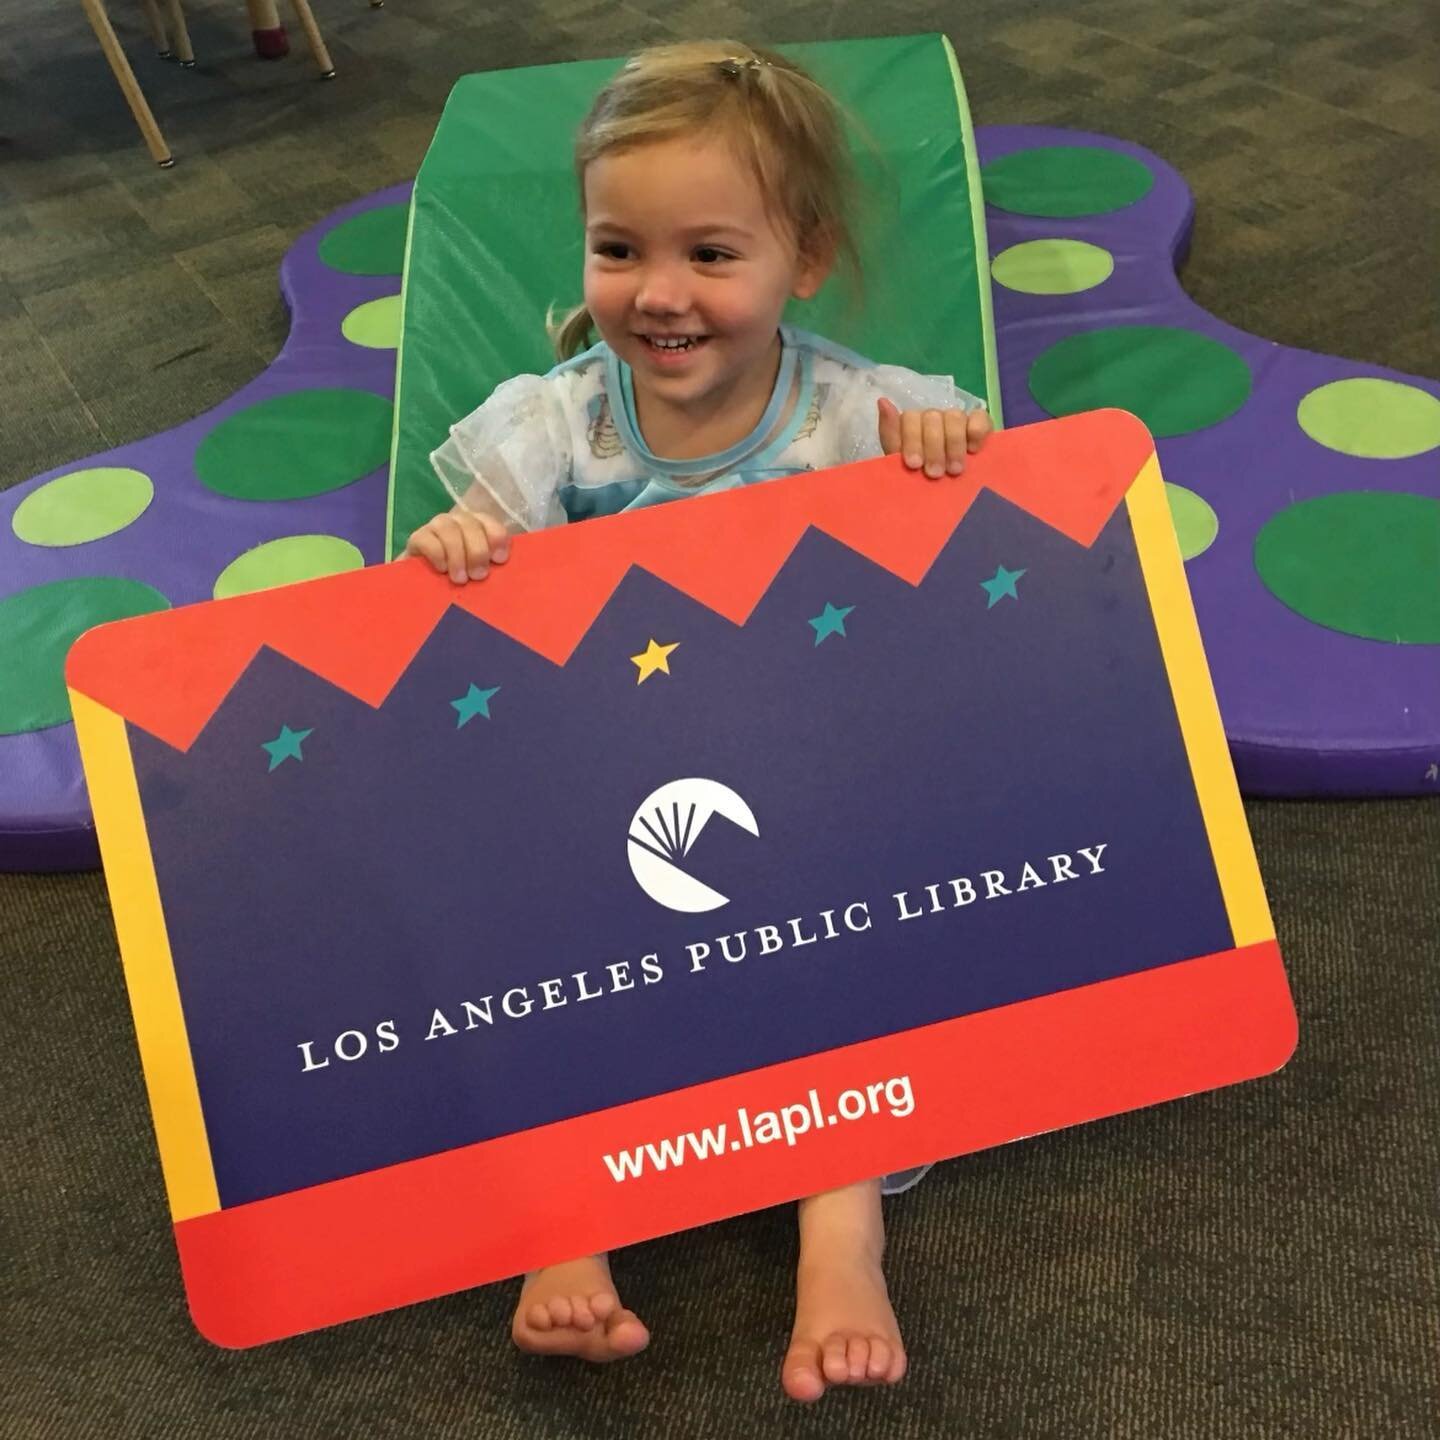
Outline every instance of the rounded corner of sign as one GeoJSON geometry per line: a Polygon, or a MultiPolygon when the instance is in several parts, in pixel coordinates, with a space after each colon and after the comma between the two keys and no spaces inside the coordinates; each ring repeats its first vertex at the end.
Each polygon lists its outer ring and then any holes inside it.
{"type": "Polygon", "coordinates": [[[71,645],[66,655],[63,667],[63,676],[66,687],[72,696],[76,693],[85,694],[84,684],[89,663],[89,651],[93,648],[94,636],[106,626],[97,626],[83,632],[71,645]]]}
{"type": "Polygon", "coordinates": [[[1104,418],[1106,424],[1118,432],[1123,432],[1138,443],[1143,442],[1144,447],[1152,453],[1155,449],[1155,438],[1143,420],[1136,414],[1118,407],[1107,407],[1092,413],[1104,418]]]}
{"type": "Polygon", "coordinates": [[[1284,1016],[1279,1018],[1272,1034],[1268,1038],[1268,1046],[1259,1071],[1259,1075],[1268,1076],[1277,1073],[1289,1063],[1298,1049],[1299,1037],[1298,1015],[1291,1003],[1284,1016]]]}
{"type": "Polygon", "coordinates": [[[221,1308],[210,1303],[204,1293],[197,1290],[187,1274],[185,1292],[188,1311],[194,1328],[202,1338],[219,1349],[237,1351],[250,1349],[263,1342],[266,1337],[249,1333],[221,1308]]]}

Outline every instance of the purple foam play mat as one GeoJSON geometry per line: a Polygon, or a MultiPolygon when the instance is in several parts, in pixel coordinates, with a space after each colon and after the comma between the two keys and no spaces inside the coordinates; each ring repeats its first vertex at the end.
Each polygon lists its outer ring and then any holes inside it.
{"type": "MultiPolygon", "coordinates": [[[[1109,137],[1030,127],[983,127],[976,131],[985,183],[1003,404],[1008,425],[1110,405],[1135,411],[1155,433],[1199,620],[1242,787],[1250,794],[1440,794],[1440,385],[1360,363],[1286,349],[1236,330],[1198,308],[1174,275],[1188,241],[1194,205],[1181,176],[1145,149],[1109,137]]],[[[177,428],[59,468],[0,493],[0,869],[93,867],[98,855],[63,682],[63,656],[80,632],[106,620],[335,572],[381,560],[408,186],[393,187],[343,208],[301,237],[283,260],[279,282],[292,314],[292,332],[275,363],[219,407],[177,428]]]]}
{"type": "Polygon", "coordinates": [[[1010,426],[1111,404],[1137,413],[1154,433],[1206,651],[1242,791],[1254,795],[1411,795],[1440,791],[1440,384],[1375,366],[1288,348],[1245,333],[1209,315],[1183,292],[1175,273],[1188,248],[1194,205],[1182,176],[1140,146],[1094,134],[1001,125],[980,130],[1004,418],[1010,426]]]}

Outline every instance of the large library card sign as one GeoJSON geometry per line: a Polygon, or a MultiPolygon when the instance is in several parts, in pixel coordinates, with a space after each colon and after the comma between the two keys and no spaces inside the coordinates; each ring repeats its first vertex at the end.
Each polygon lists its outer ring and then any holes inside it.
{"type": "Polygon", "coordinates": [[[883,1173],[1261,1075],[1282,1065],[1296,1041],[1293,1008],[1218,719],[1150,436],[1130,415],[1100,412],[995,435],[961,478],[930,483],[883,459],[522,537],[488,580],[457,589],[417,560],[107,625],[76,642],[68,672],[190,1305],[201,1332],[223,1345],[252,1345],[883,1173]]]}

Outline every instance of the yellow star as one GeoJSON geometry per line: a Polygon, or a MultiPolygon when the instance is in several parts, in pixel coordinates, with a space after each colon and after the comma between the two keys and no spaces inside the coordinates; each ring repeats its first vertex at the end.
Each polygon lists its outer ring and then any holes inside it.
{"type": "Polygon", "coordinates": [[[646,651],[641,654],[630,657],[637,666],[639,671],[637,685],[642,683],[658,670],[669,675],[668,658],[671,652],[678,646],[679,642],[661,646],[652,637],[648,643],[646,651]]]}

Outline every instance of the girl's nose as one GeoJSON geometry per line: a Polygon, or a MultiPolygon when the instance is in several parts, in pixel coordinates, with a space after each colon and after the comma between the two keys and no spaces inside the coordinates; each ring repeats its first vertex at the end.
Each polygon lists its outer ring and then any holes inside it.
{"type": "Polygon", "coordinates": [[[636,295],[636,307],[642,311],[655,314],[681,314],[689,305],[683,276],[673,267],[666,265],[649,265],[643,272],[636,295]]]}

